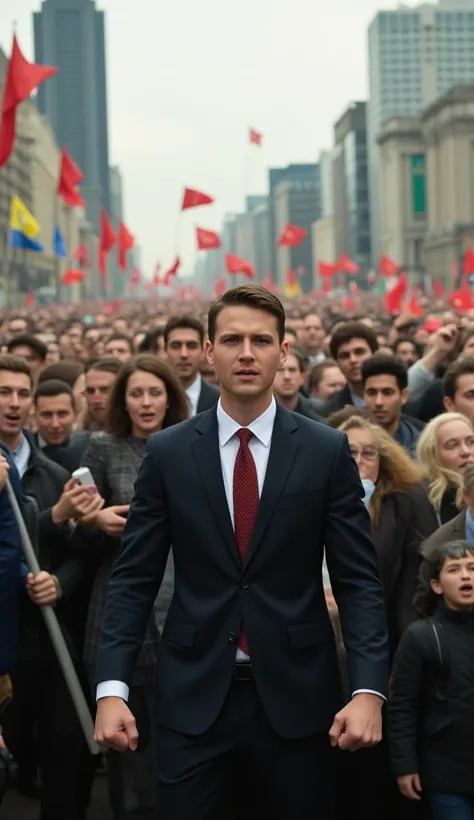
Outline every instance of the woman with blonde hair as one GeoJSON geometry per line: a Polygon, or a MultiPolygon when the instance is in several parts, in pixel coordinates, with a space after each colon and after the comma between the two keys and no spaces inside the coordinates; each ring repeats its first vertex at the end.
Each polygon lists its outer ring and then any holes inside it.
{"type": "Polygon", "coordinates": [[[444,524],[458,515],[460,509],[464,506],[462,477],[467,465],[474,462],[474,426],[466,417],[458,413],[445,413],[431,420],[423,430],[417,444],[416,454],[417,462],[428,484],[428,497],[435,511],[439,525],[444,524]]]}

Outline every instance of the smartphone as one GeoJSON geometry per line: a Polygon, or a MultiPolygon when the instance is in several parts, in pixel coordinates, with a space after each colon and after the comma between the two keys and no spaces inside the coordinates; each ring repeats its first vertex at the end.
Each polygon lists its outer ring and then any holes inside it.
{"type": "Polygon", "coordinates": [[[95,482],[89,468],[79,468],[72,473],[72,478],[78,480],[82,486],[95,486],[95,482]]]}

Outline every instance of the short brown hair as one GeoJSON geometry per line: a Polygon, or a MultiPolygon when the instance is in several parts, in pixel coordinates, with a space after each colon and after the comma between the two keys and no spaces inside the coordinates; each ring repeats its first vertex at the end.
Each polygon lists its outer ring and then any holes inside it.
{"type": "Polygon", "coordinates": [[[41,372],[38,379],[38,384],[51,380],[59,380],[66,383],[73,388],[78,378],[84,371],[84,365],[76,360],[71,360],[65,359],[50,365],[41,372]]]}
{"type": "Polygon", "coordinates": [[[23,374],[29,377],[31,387],[33,388],[33,380],[30,367],[27,361],[21,357],[13,354],[5,354],[0,356],[0,372],[4,371],[16,374],[23,374]]]}
{"type": "Polygon", "coordinates": [[[130,435],[132,430],[131,420],[125,406],[125,395],[129,379],[137,370],[149,373],[158,378],[165,384],[168,398],[168,405],[163,422],[163,429],[185,420],[189,417],[189,405],[187,397],[179,381],[169,366],[158,359],[154,355],[145,353],[135,356],[122,366],[120,373],[113,387],[109,397],[106,425],[106,431],[119,438],[130,435]]]}
{"type": "Polygon", "coordinates": [[[309,372],[308,379],[308,389],[318,389],[322,381],[325,370],[332,368],[339,368],[338,364],[334,359],[327,358],[317,364],[313,365],[309,372]]]}
{"type": "Polygon", "coordinates": [[[86,362],[84,373],[87,374],[92,371],[97,371],[110,373],[116,375],[119,373],[123,365],[116,357],[102,357],[104,358],[94,359],[86,362]]]}
{"type": "Polygon", "coordinates": [[[210,341],[214,342],[216,330],[217,317],[225,307],[244,306],[263,311],[273,315],[276,319],[280,344],[283,342],[285,334],[285,322],[286,320],[284,308],[279,298],[260,285],[244,285],[229,290],[211,304],[208,316],[208,333],[210,341]]]}
{"type": "Polygon", "coordinates": [[[176,315],[170,317],[163,331],[165,348],[168,346],[169,336],[172,331],[178,329],[190,329],[196,331],[199,335],[201,347],[203,347],[204,341],[204,326],[200,320],[190,315],[176,315]]]}
{"type": "Polygon", "coordinates": [[[365,340],[374,354],[378,349],[378,345],[376,333],[362,322],[347,322],[336,329],[329,344],[331,357],[337,361],[339,349],[342,345],[346,344],[355,338],[359,338],[365,340]]]}
{"type": "Polygon", "coordinates": [[[444,396],[454,401],[457,390],[460,377],[467,375],[474,375],[474,357],[466,357],[468,358],[458,360],[450,364],[445,373],[443,379],[443,388],[444,396]]]}

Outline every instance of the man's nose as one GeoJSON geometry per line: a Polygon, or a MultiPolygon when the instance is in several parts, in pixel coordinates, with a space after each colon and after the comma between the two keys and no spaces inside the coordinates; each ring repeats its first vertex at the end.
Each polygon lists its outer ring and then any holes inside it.
{"type": "Polygon", "coordinates": [[[241,358],[253,358],[253,353],[251,344],[250,340],[244,340],[241,350],[240,354],[241,358]]]}

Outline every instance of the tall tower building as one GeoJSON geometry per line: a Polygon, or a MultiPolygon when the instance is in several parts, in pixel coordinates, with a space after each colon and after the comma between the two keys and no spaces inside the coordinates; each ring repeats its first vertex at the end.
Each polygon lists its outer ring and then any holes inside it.
{"type": "Polygon", "coordinates": [[[396,11],[379,11],[368,28],[369,97],[367,108],[367,122],[372,249],[373,261],[377,261],[380,251],[380,201],[379,148],[376,141],[382,123],[393,117],[419,116],[424,109],[455,85],[474,83],[474,0],[439,0],[439,4],[425,4],[415,7],[400,6],[396,11]]]}
{"type": "Polygon", "coordinates": [[[86,176],[80,188],[86,202],[88,219],[98,229],[101,206],[110,209],[105,37],[104,13],[97,10],[94,0],[43,0],[40,12],[34,13],[35,62],[58,66],[59,71],[57,75],[38,89],[37,103],[40,111],[48,117],[59,144],[67,147],[86,176]]]}

